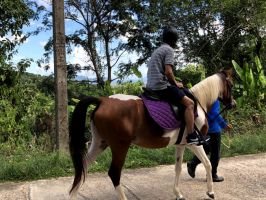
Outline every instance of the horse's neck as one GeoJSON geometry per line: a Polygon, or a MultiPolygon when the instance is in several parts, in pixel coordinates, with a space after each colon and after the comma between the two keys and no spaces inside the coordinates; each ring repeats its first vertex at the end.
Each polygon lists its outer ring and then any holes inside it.
{"type": "Polygon", "coordinates": [[[205,79],[197,84],[191,88],[191,91],[197,98],[201,107],[206,111],[207,111],[218,98],[220,93],[221,93],[221,81],[220,77],[216,74],[205,79]]]}

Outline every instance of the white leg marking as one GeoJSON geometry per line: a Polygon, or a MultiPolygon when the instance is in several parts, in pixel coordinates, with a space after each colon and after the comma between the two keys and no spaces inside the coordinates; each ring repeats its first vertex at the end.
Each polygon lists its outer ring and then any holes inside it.
{"type": "Polygon", "coordinates": [[[191,145],[186,146],[195,154],[202,163],[204,166],[206,171],[207,179],[207,185],[208,193],[210,194],[214,194],[213,188],[213,184],[211,170],[211,164],[204,150],[202,144],[201,146],[191,145]]]}
{"type": "Polygon", "coordinates": [[[183,154],[184,154],[185,146],[183,145],[177,145],[176,148],[176,156],[175,173],[175,177],[174,190],[173,190],[175,195],[176,195],[177,198],[183,198],[183,195],[182,195],[180,190],[178,186],[179,185],[179,181],[182,168],[183,154]]]}
{"type": "Polygon", "coordinates": [[[119,198],[119,200],[127,200],[127,199],[124,192],[123,187],[120,185],[118,185],[115,189],[119,198]]]}
{"type": "Polygon", "coordinates": [[[92,137],[92,141],[89,148],[88,152],[86,156],[86,171],[90,165],[94,162],[99,154],[103,152],[104,149],[101,148],[101,143],[102,139],[101,138],[98,134],[95,126],[92,120],[91,123],[91,127],[92,137]]]}
{"type": "Polygon", "coordinates": [[[165,134],[161,137],[169,137],[170,139],[168,146],[173,145],[176,143],[179,131],[179,129],[176,129],[174,130],[163,133],[165,134]]]}

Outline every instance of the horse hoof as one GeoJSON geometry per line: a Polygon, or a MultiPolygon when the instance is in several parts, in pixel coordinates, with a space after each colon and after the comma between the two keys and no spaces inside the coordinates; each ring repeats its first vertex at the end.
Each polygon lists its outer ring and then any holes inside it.
{"type": "Polygon", "coordinates": [[[207,192],[208,197],[211,197],[209,198],[214,199],[214,192],[207,192]]]}
{"type": "Polygon", "coordinates": [[[185,198],[183,197],[177,197],[176,200],[185,200],[185,198]]]}

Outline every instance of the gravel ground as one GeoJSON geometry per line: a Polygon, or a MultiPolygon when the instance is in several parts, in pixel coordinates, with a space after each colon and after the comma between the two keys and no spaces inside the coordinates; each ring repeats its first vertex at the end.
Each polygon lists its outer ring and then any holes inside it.
{"type": "MultiPolygon", "coordinates": [[[[214,183],[215,199],[224,200],[266,200],[266,154],[258,154],[254,155],[240,156],[221,159],[219,167],[219,175],[224,176],[225,182],[214,183]]],[[[169,165],[165,166],[160,166],[153,168],[145,168],[134,170],[124,170],[122,176],[122,182],[126,194],[129,200],[174,200],[173,188],[174,176],[174,165],[169,165]]],[[[68,195],[68,191],[73,180],[73,177],[65,177],[57,179],[43,180],[30,182],[10,183],[0,183],[0,200],[62,200],[69,199],[68,195]]],[[[117,197],[111,182],[106,173],[97,173],[93,174],[89,174],[86,181],[80,191],[77,200],[116,200],[117,197]]],[[[180,183],[180,187],[184,197],[188,200],[197,200],[208,199],[206,193],[207,188],[205,171],[202,165],[199,165],[196,172],[196,176],[193,180],[187,173],[186,166],[184,162],[180,183]]]]}

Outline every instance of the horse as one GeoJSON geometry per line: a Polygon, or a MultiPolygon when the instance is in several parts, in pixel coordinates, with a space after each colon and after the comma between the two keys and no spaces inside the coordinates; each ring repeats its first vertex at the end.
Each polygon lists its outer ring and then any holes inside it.
{"type": "MultiPolygon", "coordinates": [[[[70,198],[75,197],[80,187],[85,180],[89,165],[96,160],[97,156],[101,154],[109,146],[112,154],[112,159],[108,174],[112,182],[119,200],[127,200],[127,199],[120,182],[122,168],[124,164],[129,147],[133,144],[145,148],[162,148],[171,145],[176,145],[176,157],[175,172],[174,193],[177,200],[185,199],[182,194],[179,188],[179,179],[181,172],[184,151],[187,146],[201,161],[205,167],[207,179],[207,194],[210,198],[214,198],[213,184],[211,173],[211,164],[202,146],[187,144],[186,139],[187,133],[185,128],[183,137],[179,144],[175,144],[179,133],[179,128],[170,131],[159,128],[147,113],[140,97],[131,95],[116,94],[108,97],[100,97],[98,98],[90,96],[79,101],[74,110],[70,124],[69,133],[69,148],[75,171],[74,181],[70,190],[70,198]],[[86,121],[87,109],[89,105],[96,105],[91,115],[90,121],[92,138],[89,149],[87,148],[84,134],[86,121]]],[[[206,114],[211,107],[215,100],[220,99],[225,106],[233,101],[231,89],[232,87],[232,70],[224,70],[206,78],[192,87],[189,91],[197,98],[197,111],[198,117],[195,118],[195,124],[203,134],[207,134],[208,126],[206,114]]]]}

